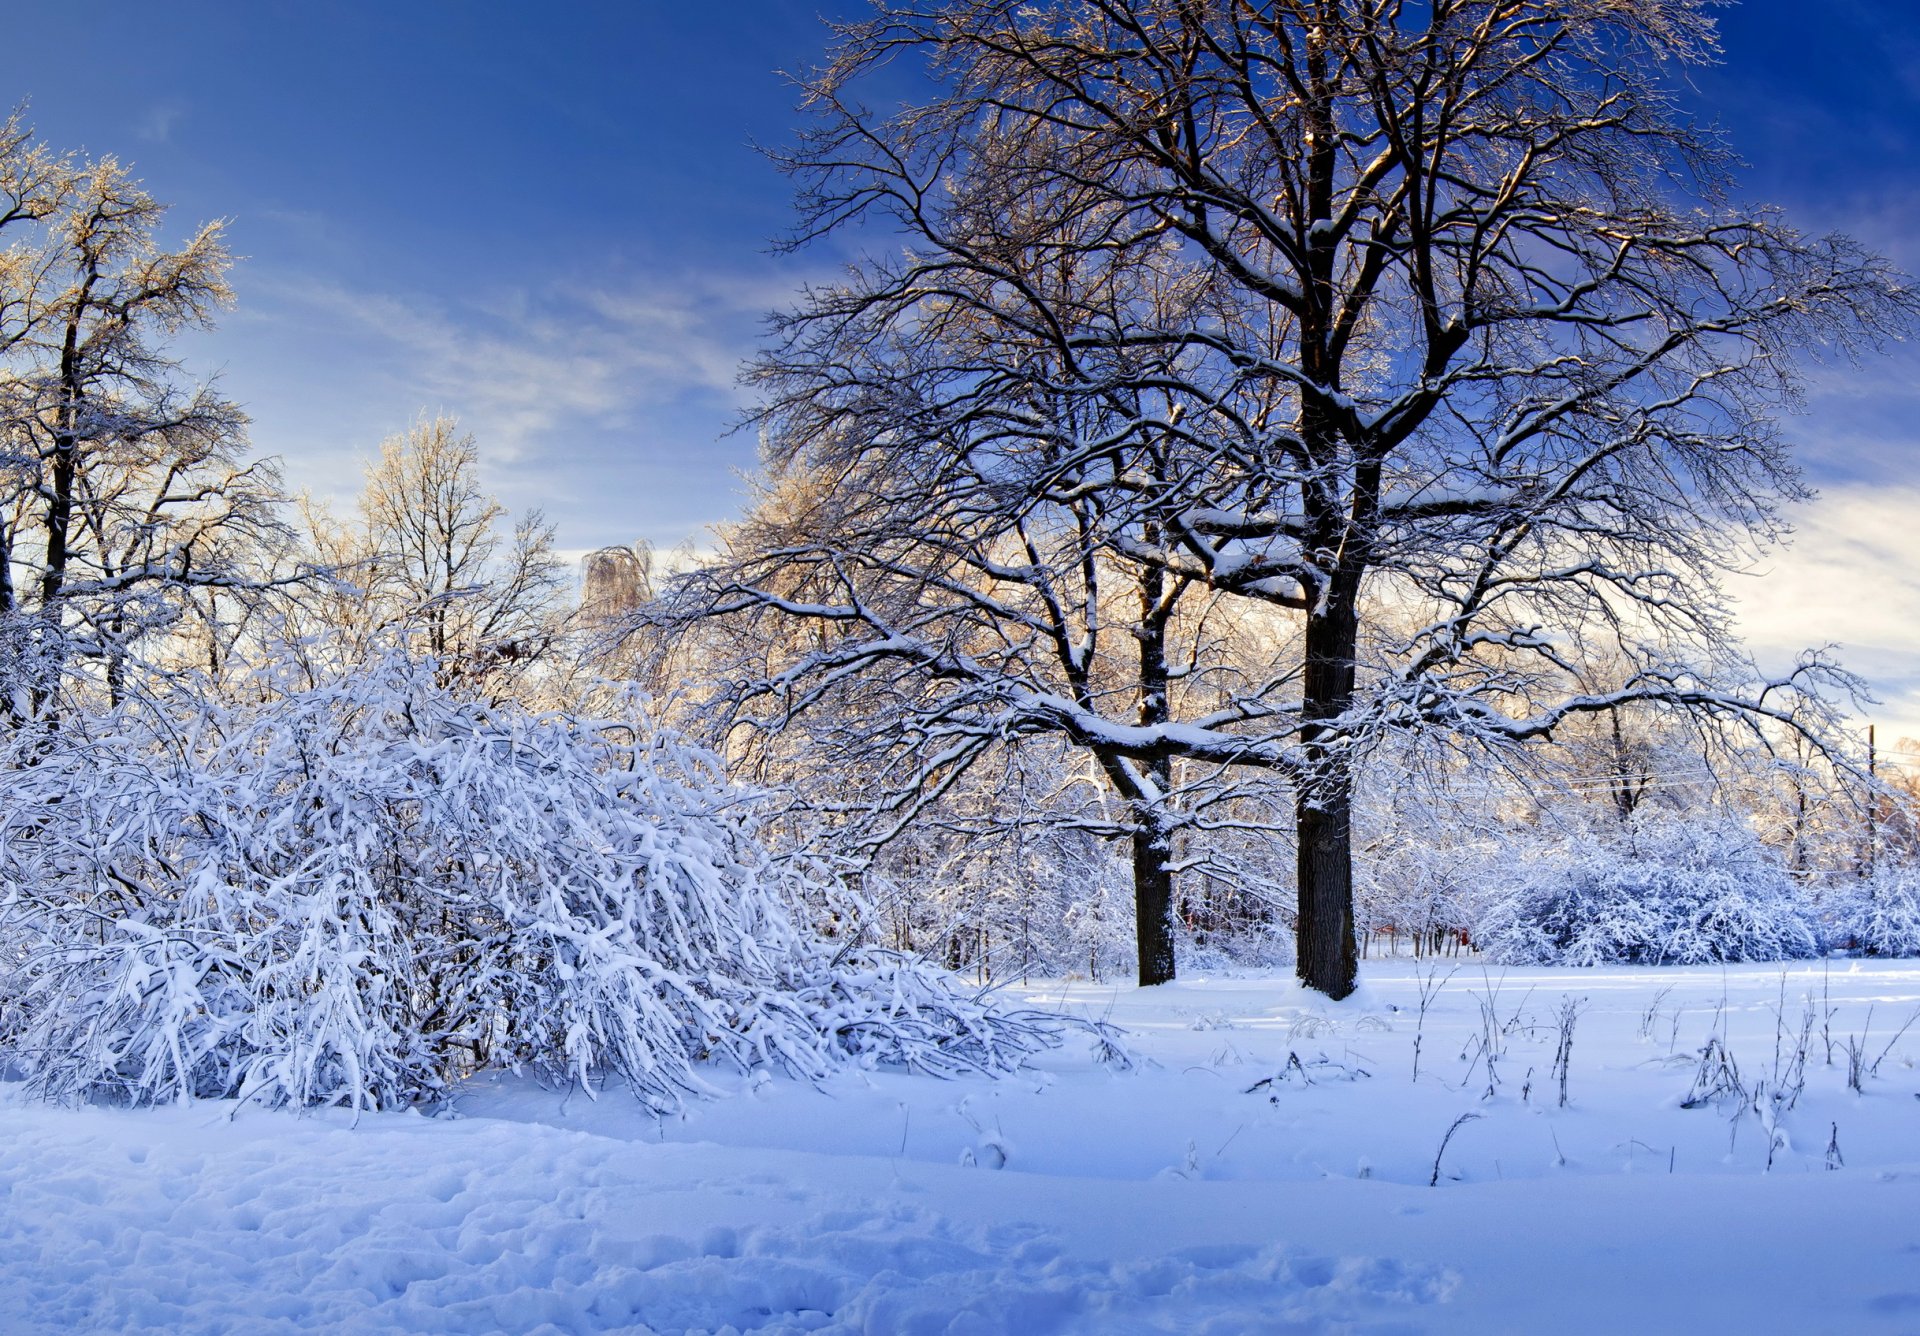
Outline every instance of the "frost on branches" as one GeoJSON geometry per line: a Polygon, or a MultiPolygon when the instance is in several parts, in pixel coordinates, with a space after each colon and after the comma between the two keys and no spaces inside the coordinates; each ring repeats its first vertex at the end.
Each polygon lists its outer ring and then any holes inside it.
{"type": "Polygon", "coordinates": [[[1006,1071],[1061,1037],[1055,1019],[996,1008],[907,957],[824,938],[797,921],[790,906],[821,900],[817,879],[764,850],[753,799],[724,781],[715,759],[649,723],[637,697],[598,722],[462,700],[435,685],[432,667],[394,653],[336,681],[248,706],[132,707],[36,736],[19,729],[2,744],[8,798],[0,817],[0,1054],[46,1096],[139,1103],[237,1096],[278,1104],[389,1108],[436,1101],[472,1070],[505,1064],[589,1086],[615,1077],[656,1108],[711,1089],[716,1072],[767,1067],[815,1080],[850,1059],[944,1073],[1006,1071]]]}

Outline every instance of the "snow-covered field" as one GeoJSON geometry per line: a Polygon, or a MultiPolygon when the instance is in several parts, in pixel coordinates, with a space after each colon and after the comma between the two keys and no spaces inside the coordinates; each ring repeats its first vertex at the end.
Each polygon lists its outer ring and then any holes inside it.
{"type": "Polygon", "coordinates": [[[1441,970],[1423,1024],[1419,1000],[1430,966],[1373,962],[1356,999],[1330,1006],[1277,979],[1197,979],[1150,992],[1064,983],[1018,991],[1123,1023],[1143,1064],[1130,1073],[1092,1062],[1082,1041],[1007,1082],[944,1082],[880,1071],[837,1079],[827,1090],[766,1078],[660,1123],[611,1091],[596,1102],[504,1078],[469,1091],[454,1118],[280,1114],[211,1103],[151,1112],[56,1109],[0,1094],[0,1331],[706,1332],[1039,1333],[1371,1331],[1920,1332],[1920,1022],[1920,964],[1859,962],[1723,969],[1441,970]],[[1739,1087],[1687,1109],[1710,1038],[1734,1060],[1739,1087]],[[1562,999],[1577,1002],[1564,1108],[1555,1067],[1562,999]],[[1850,1039],[1862,1069],[1860,1093],[1848,1088],[1850,1039]]]}

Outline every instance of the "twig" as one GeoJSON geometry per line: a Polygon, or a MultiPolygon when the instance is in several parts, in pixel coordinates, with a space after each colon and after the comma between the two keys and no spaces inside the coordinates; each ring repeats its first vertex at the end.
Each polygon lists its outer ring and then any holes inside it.
{"type": "Polygon", "coordinates": [[[1437,1151],[1429,1183],[1429,1187],[1436,1187],[1439,1179],[1442,1159],[1445,1151],[1452,1138],[1459,1128],[1468,1122],[1480,1119],[1483,1115],[1468,1111],[1457,1117],[1445,1134],[1437,1151]]]}
{"type": "Polygon", "coordinates": [[[1877,1075],[1878,1068],[1889,1054],[1893,1046],[1920,1018],[1920,1009],[1916,1009],[1892,1037],[1868,1070],[1868,1076],[1877,1075]]]}

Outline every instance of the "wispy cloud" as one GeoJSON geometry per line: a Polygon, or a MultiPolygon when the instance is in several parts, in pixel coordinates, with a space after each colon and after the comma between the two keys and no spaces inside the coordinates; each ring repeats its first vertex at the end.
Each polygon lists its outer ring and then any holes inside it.
{"type": "Polygon", "coordinates": [[[580,425],[616,431],[634,428],[664,404],[702,395],[723,411],[738,405],[735,379],[741,360],[750,351],[756,319],[774,298],[766,287],[744,282],[691,278],[594,289],[580,284],[499,292],[457,306],[415,294],[359,291],[324,281],[264,284],[273,304],[335,324],[356,341],[384,345],[390,357],[390,375],[412,389],[422,406],[445,407],[484,431],[492,454],[509,463],[543,452],[580,425]]]}
{"type": "Polygon", "coordinates": [[[643,536],[669,549],[736,515],[744,495],[737,474],[753,465],[757,447],[750,434],[727,434],[749,400],[736,383],[739,366],[757,345],[763,313],[791,300],[799,274],[770,265],[726,272],[627,271],[601,279],[504,283],[457,300],[395,286],[380,288],[255,269],[242,275],[242,303],[208,349],[214,360],[233,369],[230,383],[255,391],[256,438],[264,449],[284,456],[293,483],[340,503],[359,489],[360,460],[419,413],[450,412],[479,438],[484,480],[517,512],[537,505],[559,524],[563,544],[589,547],[643,536]]]}
{"type": "Polygon", "coordinates": [[[1836,645],[1844,665],[1866,678],[1881,703],[1871,711],[1887,737],[1920,736],[1920,486],[1838,486],[1795,514],[1797,537],[1753,575],[1736,579],[1731,586],[1747,641],[1765,665],[1777,667],[1805,648],[1836,645]]]}
{"type": "Polygon", "coordinates": [[[133,127],[134,136],[146,142],[156,144],[166,144],[171,142],[175,130],[187,115],[187,108],[184,102],[177,99],[165,99],[146,108],[141,114],[133,127]]]}

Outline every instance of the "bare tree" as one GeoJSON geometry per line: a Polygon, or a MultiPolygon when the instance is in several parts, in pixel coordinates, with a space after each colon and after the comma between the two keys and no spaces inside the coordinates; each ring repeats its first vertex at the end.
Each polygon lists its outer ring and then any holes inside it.
{"type": "Polygon", "coordinates": [[[530,512],[503,534],[507,511],[479,484],[476,440],[448,416],[426,419],[382,443],[380,457],[368,467],[356,522],[340,523],[310,504],[307,515],[320,563],[338,572],[345,583],[313,611],[337,629],[363,634],[404,626],[418,631],[424,648],[449,676],[478,677],[504,667],[525,666],[546,653],[554,637],[565,571],[553,551],[553,531],[538,511],[530,512]]]}
{"type": "Polygon", "coordinates": [[[1776,533],[1776,505],[1803,494],[1774,415],[1794,398],[1794,359],[1806,347],[1853,349],[1902,327],[1916,305],[1903,280],[1844,238],[1805,239],[1772,215],[1727,202],[1728,152],[1675,109],[1665,71],[1715,53],[1705,0],[1075,0],[883,3],[873,19],[841,27],[833,61],[807,85],[818,120],[790,162],[806,183],[799,241],[856,225],[900,228],[910,247],[862,262],[844,284],[810,293],[758,366],[771,468],[824,479],[833,495],[803,534],[708,577],[708,612],[778,614],[831,629],[761,680],[785,718],[852,673],[880,681],[926,755],[966,759],[956,735],[1059,732],[1099,752],[1147,821],[1173,761],[1277,770],[1294,789],[1300,976],[1336,998],[1353,988],[1352,813],[1357,759],[1383,731],[1441,729],[1497,746],[1551,736],[1566,720],[1648,700],[1714,717],[1805,721],[1797,695],[1821,665],[1760,684],[1733,646],[1717,579],[1776,533]],[[1286,618],[1295,651],[1269,675],[1195,691],[1219,663],[1168,629],[1213,623],[1235,606],[1286,618]],[[881,117],[856,100],[863,80],[889,61],[919,59],[938,83],[930,100],[881,117]],[[1139,661],[1119,693],[1094,678],[1099,634],[1130,640],[1139,661]],[[1630,668],[1609,690],[1582,690],[1574,664],[1601,651],[1630,668]],[[1134,610],[1116,624],[1091,583],[1118,570],[1134,610]],[[809,571],[804,592],[771,577],[809,571]]]}
{"type": "MultiPolygon", "coordinates": [[[[1002,484],[988,476],[953,474],[944,488],[926,488],[916,470],[875,463],[827,480],[785,477],[750,521],[729,535],[731,559],[682,579],[665,607],[674,617],[732,621],[731,635],[707,637],[703,667],[721,684],[723,718],[744,761],[784,772],[815,815],[855,827],[842,848],[876,850],[944,802],[969,771],[1032,734],[1063,736],[1084,750],[1119,803],[1120,817],[1089,818],[1081,805],[1028,815],[1130,841],[1139,975],[1147,983],[1172,978],[1175,965],[1171,923],[1181,837],[1223,809],[1238,791],[1228,766],[1238,752],[1140,748],[1139,740],[1185,716],[1217,729],[1243,717],[1250,701],[1279,688],[1270,676],[1249,681],[1220,643],[1228,631],[1211,620],[1219,599],[1201,584],[1124,557],[1095,536],[1106,519],[1099,500],[1007,510],[1002,484]]],[[[1025,466],[1046,469],[1049,446],[1042,445],[1025,466]]]]}

